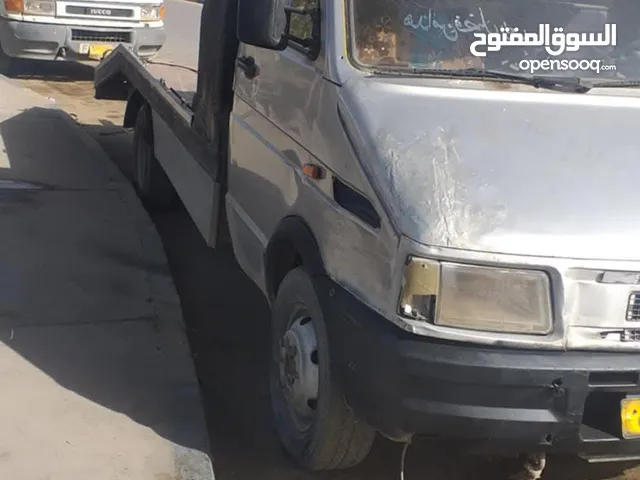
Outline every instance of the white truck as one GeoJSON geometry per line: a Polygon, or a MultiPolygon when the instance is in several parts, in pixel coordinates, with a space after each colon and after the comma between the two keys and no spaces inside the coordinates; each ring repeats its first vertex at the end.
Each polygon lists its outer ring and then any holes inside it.
{"type": "Polygon", "coordinates": [[[61,60],[70,60],[90,63],[99,61],[121,43],[142,59],[149,59],[156,55],[165,42],[164,17],[164,6],[161,0],[4,0],[0,4],[0,73],[9,73],[14,59],[61,60]]]}

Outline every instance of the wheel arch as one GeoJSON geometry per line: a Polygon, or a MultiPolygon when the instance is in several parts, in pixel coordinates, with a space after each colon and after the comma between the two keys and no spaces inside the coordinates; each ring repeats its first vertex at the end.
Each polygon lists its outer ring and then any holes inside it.
{"type": "Polygon", "coordinates": [[[312,231],[305,221],[300,216],[290,216],[283,219],[270,239],[264,254],[264,269],[266,293],[269,302],[273,302],[282,281],[288,272],[304,264],[307,271],[313,275],[325,275],[326,271],[318,243],[312,231]]]}
{"type": "Polygon", "coordinates": [[[133,90],[129,96],[126,107],[124,117],[123,123],[123,127],[128,128],[133,128],[135,125],[137,116],[140,109],[143,105],[147,104],[146,100],[138,90],[133,90]]]}

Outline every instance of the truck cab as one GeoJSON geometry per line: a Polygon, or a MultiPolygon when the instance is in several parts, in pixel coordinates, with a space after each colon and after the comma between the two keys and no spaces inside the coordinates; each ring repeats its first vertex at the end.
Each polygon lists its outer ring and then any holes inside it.
{"type": "Polygon", "coordinates": [[[403,443],[424,436],[485,453],[571,453],[592,461],[640,459],[640,256],[635,204],[640,201],[633,168],[640,145],[635,119],[640,113],[637,2],[631,0],[547,1],[513,0],[425,2],[406,0],[238,0],[219,3],[209,18],[216,45],[202,32],[201,63],[194,103],[185,107],[121,51],[97,70],[96,88],[103,91],[124,75],[132,86],[126,124],[137,124],[137,187],[143,198],[156,200],[177,193],[210,246],[227,228],[237,262],[268,298],[272,311],[270,398],[281,443],[296,462],[315,471],[355,466],[367,456],[377,433],[403,443]]]}
{"type": "Polygon", "coordinates": [[[96,64],[118,45],[122,44],[144,59],[149,59],[155,56],[164,43],[165,35],[163,22],[164,8],[162,0],[109,0],[105,1],[85,0],[7,0],[0,3],[0,68],[8,73],[13,59],[60,60],[69,60],[96,64]]]}

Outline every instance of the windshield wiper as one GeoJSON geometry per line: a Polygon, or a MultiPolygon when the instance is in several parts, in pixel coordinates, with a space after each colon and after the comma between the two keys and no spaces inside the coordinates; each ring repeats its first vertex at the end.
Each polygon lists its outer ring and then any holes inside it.
{"type": "MultiPolygon", "coordinates": [[[[542,88],[560,91],[568,91],[576,93],[586,93],[590,90],[592,86],[583,85],[578,78],[562,78],[542,76],[525,76],[513,74],[492,70],[487,70],[479,68],[467,68],[469,69],[453,70],[419,69],[414,69],[406,73],[441,76],[453,78],[462,77],[477,77],[506,80],[533,86],[537,88],[542,88]]],[[[389,72],[375,72],[382,74],[389,72]]]]}
{"type": "Polygon", "coordinates": [[[640,86],[640,80],[617,80],[619,81],[611,80],[613,81],[608,81],[589,84],[589,88],[617,88],[632,87],[636,87],[640,86]]]}
{"type": "Polygon", "coordinates": [[[578,93],[587,93],[591,88],[580,83],[580,78],[563,78],[543,76],[524,76],[492,70],[474,69],[469,69],[461,71],[471,73],[477,75],[481,75],[489,78],[504,79],[533,86],[537,88],[542,88],[554,90],[567,91],[578,93]]]}

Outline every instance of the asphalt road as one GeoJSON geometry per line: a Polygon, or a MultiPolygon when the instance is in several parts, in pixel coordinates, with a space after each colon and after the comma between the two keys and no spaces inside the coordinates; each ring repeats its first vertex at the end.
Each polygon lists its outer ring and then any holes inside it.
{"type": "Polygon", "coordinates": [[[159,60],[182,64],[197,69],[200,22],[200,13],[202,8],[200,4],[178,0],[165,0],[165,4],[166,14],[165,21],[167,36],[167,40],[158,57],[159,60]]]}
{"type": "MultiPolygon", "coordinates": [[[[215,251],[207,249],[186,212],[178,211],[151,214],[164,243],[180,298],[204,400],[217,480],[387,480],[399,478],[400,447],[384,440],[379,440],[366,463],[350,472],[313,474],[295,469],[281,451],[274,434],[269,408],[266,366],[269,313],[263,297],[238,268],[229,246],[215,251]]],[[[92,69],[73,65],[36,63],[26,65],[18,80],[25,86],[46,96],[70,113],[93,134],[126,175],[131,173],[131,134],[119,127],[125,106],[120,102],[98,101],[93,99],[92,69]]],[[[515,465],[510,460],[463,458],[450,448],[433,443],[413,445],[408,452],[405,480],[505,480],[515,465]]],[[[179,0],[166,0],[168,40],[158,60],[196,67],[200,5],[179,0]]],[[[574,458],[550,458],[544,478],[550,480],[640,479],[640,471],[623,464],[587,465],[574,458]]]]}

